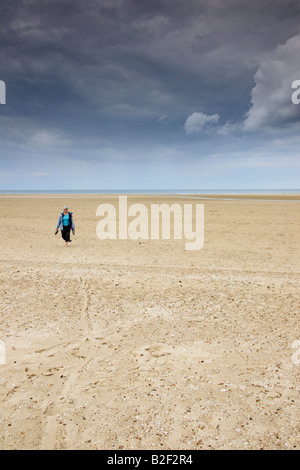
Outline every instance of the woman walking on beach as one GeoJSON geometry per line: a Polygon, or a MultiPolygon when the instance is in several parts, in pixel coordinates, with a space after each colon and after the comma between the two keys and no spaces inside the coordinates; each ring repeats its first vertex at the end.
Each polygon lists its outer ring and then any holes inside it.
{"type": "Polygon", "coordinates": [[[60,214],[58,222],[55,233],[55,236],[58,232],[59,227],[60,228],[62,237],[65,241],[65,246],[67,247],[69,242],[71,242],[70,237],[70,231],[72,230],[73,235],[75,235],[75,226],[73,218],[73,213],[69,211],[67,206],[65,206],[60,214]]]}

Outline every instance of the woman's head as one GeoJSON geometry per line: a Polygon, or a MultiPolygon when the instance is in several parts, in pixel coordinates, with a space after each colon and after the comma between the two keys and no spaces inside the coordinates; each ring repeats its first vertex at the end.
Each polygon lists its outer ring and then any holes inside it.
{"type": "Polygon", "coordinates": [[[68,208],[66,205],[63,209],[63,211],[64,213],[68,213],[68,208]]]}

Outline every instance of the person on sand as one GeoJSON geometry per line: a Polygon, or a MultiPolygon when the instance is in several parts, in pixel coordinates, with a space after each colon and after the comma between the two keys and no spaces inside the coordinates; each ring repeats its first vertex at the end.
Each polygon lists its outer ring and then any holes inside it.
{"type": "Polygon", "coordinates": [[[75,234],[75,226],[73,218],[73,213],[69,211],[68,207],[66,206],[65,206],[60,214],[58,222],[55,233],[55,236],[58,232],[59,227],[60,228],[62,237],[65,241],[66,248],[71,241],[70,236],[71,229],[74,236],[75,234]]]}

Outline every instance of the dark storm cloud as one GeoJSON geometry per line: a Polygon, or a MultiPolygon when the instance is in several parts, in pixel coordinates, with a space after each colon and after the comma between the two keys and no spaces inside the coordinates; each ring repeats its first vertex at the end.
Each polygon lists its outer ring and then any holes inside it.
{"type": "MultiPolygon", "coordinates": [[[[280,63],[280,69],[295,73],[295,67],[290,66],[300,31],[300,4],[297,0],[69,0],[10,0],[0,5],[1,79],[7,84],[7,106],[1,109],[2,148],[14,158],[43,151],[48,165],[50,154],[86,160],[122,159],[119,149],[129,149],[130,158],[137,158],[152,145],[160,145],[161,154],[181,159],[187,142],[192,146],[191,156],[214,153],[213,143],[221,138],[228,146],[228,152],[237,149],[236,144],[249,149],[249,132],[273,124],[280,128],[290,122],[299,122],[299,108],[289,108],[289,76],[280,76],[281,81],[274,79],[275,63],[280,63]],[[237,131],[248,131],[247,140],[233,144],[230,135],[237,131]],[[276,95],[280,87],[280,96],[274,101],[268,90],[276,95]],[[200,138],[202,144],[201,153],[195,148],[200,138]],[[282,112],[276,115],[276,106],[282,106],[282,112]]],[[[156,151],[150,150],[151,159],[156,151]]]]}
{"type": "Polygon", "coordinates": [[[96,106],[105,113],[137,115],[162,114],[183,115],[198,108],[208,113],[217,112],[236,119],[246,109],[253,84],[253,77],[259,65],[261,57],[299,31],[299,1],[251,1],[231,0],[227,1],[167,0],[106,0],[98,1],[64,0],[56,1],[12,0],[1,7],[1,38],[4,74],[13,85],[14,96],[20,103],[20,95],[25,92],[33,101],[63,103],[77,99],[87,107],[96,106]]]}

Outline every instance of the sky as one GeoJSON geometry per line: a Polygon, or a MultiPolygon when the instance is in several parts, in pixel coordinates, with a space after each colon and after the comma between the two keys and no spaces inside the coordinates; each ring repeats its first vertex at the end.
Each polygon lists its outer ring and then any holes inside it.
{"type": "Polygon", "coordinates": [[[0,98],[0,189],[49,189],[53,190],[118,189],[289,189],[300,187],[300,96],[300,25],[300,1],[294,0],[3,0],[0,6],[0,79],[5,85],[5,100],[0,98]]]}

